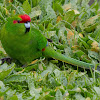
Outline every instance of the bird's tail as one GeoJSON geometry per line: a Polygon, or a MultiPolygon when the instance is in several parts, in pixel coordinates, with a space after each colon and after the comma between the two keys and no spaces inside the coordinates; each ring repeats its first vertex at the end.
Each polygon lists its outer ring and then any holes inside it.
{"type": "Polygon", "coordinates": [[[75,59],[64,55],[56,51],[51,47],[47,46],[43,52],[43,54],[45,57],[49,57],[62,61],[75,66],[81,67],[87,69],[91,69],[89,68],[94,69],[94,65],[92,64],[81,61],[75,59]]]}

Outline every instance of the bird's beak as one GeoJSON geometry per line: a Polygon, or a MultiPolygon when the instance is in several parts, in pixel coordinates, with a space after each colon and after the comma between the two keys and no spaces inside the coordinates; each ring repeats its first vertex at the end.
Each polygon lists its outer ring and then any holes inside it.
{"type": "Polygon", "coordinates": [[[25,34],[26,33],[30,31],[30,22],[28,22],[24,23],[24,24],[26,28],[25,34]]]}

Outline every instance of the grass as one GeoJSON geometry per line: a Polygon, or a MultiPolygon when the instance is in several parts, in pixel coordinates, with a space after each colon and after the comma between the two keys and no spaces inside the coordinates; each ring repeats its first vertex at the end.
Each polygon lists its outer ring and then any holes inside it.
{"type": "MultiPolygon", "coordinates": [[[[88,63],[92,63],[96,66],[99,65],[100,61],[100,33],[99,35],[100,29],[100,14],[99,5],[100,3],[94,2],[90,7],[88,4],[89,0],[68,0],[33,0],[1,0],[0,3],[0,29],[2,29],[2,27],[5,23],[6,22],[8,17],[13,16],[17,14],[22,14],[26,13],[27,14],[31,17],[33,26],[37,28],[43,33],[45,37],[50,39],[54,42],[49,44],[49,45],[59,52],[63,53],[63,54],[79,60],[81,60],[88,63]]],[[[32,62],[34,64],[32,64],[27,67],[23,68],[19,65],[12,62],[11,64],[7,64],[6,62],[2,65],[0,65],[0,99],[3,100],[59,100],[99,100],[100,98],[100,74],[99,72],[95,70],[94,72],[90,69],[91,70],[84,69],[70,65],[67,64],[57,60],[51,59],[41,58],[36,61],[32,62]]],[[[7,57],[7,55],[2,47],[1,42],[0,44],[0,58],[7,57]]]]}

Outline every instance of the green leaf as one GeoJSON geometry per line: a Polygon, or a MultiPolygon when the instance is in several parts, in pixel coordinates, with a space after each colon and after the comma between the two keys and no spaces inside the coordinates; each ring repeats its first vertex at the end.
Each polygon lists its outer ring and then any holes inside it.
{"type": "Polygon", "coordinates": [[[56,21],[56,15],[54,11],[50,5],[48,5],[46,9],[47,15],[42,19],[45,20],[49,20],[53,22],[54,24],[56,21]]]}
{"type": "Polygon", "coordinates": [[[16,82],[22,82],[26,80],[26,76],[30,74],[24,73],[25,74],[21,73],[23,74],[13,74],[8,77],[5,81],[5,83],[16,82]]]}
{"type": "Polygon", "coordinates": [[[0,82],[0,97],[4,95],[9,89],[8,87],[6,88],[4,83],[1,81],[0,82]]]}
{"type": "Polygon", "coordinates": [[[14,64],[16,63],[12,63],[12,64],[8,66],[8,65],[5,64],[1,65],[0,70],[0,80],[2,80],[10,74],[16,65],[14,64]]]}
{"type": "Polygon", "coordinates": [[[81,38],[80,37],[78,38],[87,50],[88,49],[90,48],[88,44],[85,42],[87,41],[85,41],[81,38]]]}
{"type": "Polygon", "coordinates": [[[63,9],[60,3],[58,2],[57,2],[53,4],[53,7],[55,11],[59,11],[63,16],[63,9]]]}
{"type": "Polygon", "coordinates": [[[56,22],[56,14],[55,14],[55,11],[53,10],[53,8],[52,8],[52,2],[53,2],[53,0],[48,0],[48,1],[47,0],[41,0],[39,4],[40,5],[42,12],[41,14],[41,20],[42,22],[48,23],[48,21],[51,22],[52,21],[54,23],[56,22]],[[47,21],[47,20],[49,20],[47,21]]]}
{"type": "Polygon", "coordinates": [[[94,86],[94,89],[99,96],[100,94],[100,87],[98,87],[94,86]]]}
{"type": "MultiPolygon", "coordinates": [[[[16,95],[15,96],[16,90],[8,89],[10,90],[6,92],[6,97],[7,95],[6,99],[10,100],[11,96],[13,98],[15,98],[15,100],[19,100],[18,99],[16,95]]],[[[11,100],[12,100],[12,99],[11,98],[11,100]]]]}
{"type": "Polygon", "coordinates": [[[32,0],[32,3],[34,7],[42,0],[32,0]]]}
{"type": "Polygon", "coordinates": [[[59,89],[56,91],[56,95],[54,96],[56,96],[56,100],[63,100],[63,97],[61,91],[59,89]]]}
{"type": "Polygon", "coordinates": [[[54,72],[55,76],[58,77],[60,76],[61,73],[62,72],[57,69],[55,69],[54,72]]]}
{"type": "Polygon", "coordinates": [[[64,20],[70,23],[74,20],[75,16],[75,14],[74,10],[73,10],[66,12],[66,14],[64,16],[64,20]]]}
{"type": "Polygon", "coordinates": [[[46,95],[43,99],[38,99],[41,100],[55,100],[55,97],[54,97],[50,95],[46,95]]]}
{"type": "Polygon", "coordinates": [[[6,100],[18,100],[18,99],[17,95],[14,95],[8,99],[6,100]]]}
{"type": "Polygon", "coordinates": [[[77,94],[76,92],[75,97],[76,99],[74,100],[80,100],[78,99],[82,100],[86,100],[85,99],[81,94],[77,94]]]}
{"type": "Polygon", "coordinates": [[[61,26],[59,29],[58,34],[59,39],[63,39],[61,40],[65,42],[66,41],[66,37],[64,33],[66,31],[66,27],[65,26],[61,26]]]}
{"type": "Polygon", "coordinates": [[[41,73],[42,78],[43,77],[47,75],[47,74],[52,72],[53,70],[53,68],[51,67],[49,67],[41,73]]]}
{"type": "Polygon", "coordinates": [[[32,10],[30,14],[28,15],[32,18],[33,18],[41,15],[41,11],[39,6],[35,6],[37,7],[32,8],[32,10]]]}
{"type": "Polygon", "coordinates": [[[88,50],[88,52],[89,56],[98,60],[99,60],[99,56],[97,52],[88,50]]]}
{"type": "Polygon", "coordinates": [[[31,7],[28,1],[29,0],[27,0],[23,2],[23,6],[22,6],[25,12],[28,14],[31,12],[31,7]]]}
{"type": "Polygon", "coordinates": [[[79,56],[77,57],[80,57],[85,54],[82,50],[78,50],[74,52],[79,56]]]}
{"type": "Polygon", "coordinates": [[[84,6],[85,8],[86,5],[89,6],[88,4],[90,0],[82,0],[82,6],[84,6]]]}
{"type": "Polygon", "coordinates": [[[39,95],[40,91],[39,90],[35,88],[34,83],[33,73],[29,73],[31,74],[28,76],[27,75],[27,80],[30,93],[30,94],[33,98],[34,96],[36,100],[39,98],[40,94],[39,95]]]}

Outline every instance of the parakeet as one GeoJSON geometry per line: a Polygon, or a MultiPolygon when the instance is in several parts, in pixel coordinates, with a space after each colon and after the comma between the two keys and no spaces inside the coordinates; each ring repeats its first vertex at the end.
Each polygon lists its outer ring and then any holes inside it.
{"type": "Polygon", "coordinates": [[[3,27],[1,31],[1,42],[3,46],[3,47],[8,55],[12,58],[17,60],[24,65],[25,63],[26,65],[28,64],[32,61],[40,57],[48,57],[56,59],[67,63],[70,64],[77,66],[82,67],[87,69],[94,68],[94,65],[92,64],[77,60],[59,53],[53,49],[53,48],[46,44],[48,43],[48,42],[44,35],[37,29],[33,27],[32,26],[30,22],[31,22],[31,18],[27,15],[25,14],[21,14],[23,15],[19,15],[12,17],[8,18],[8,20],[4,26],[3,27]]]}

